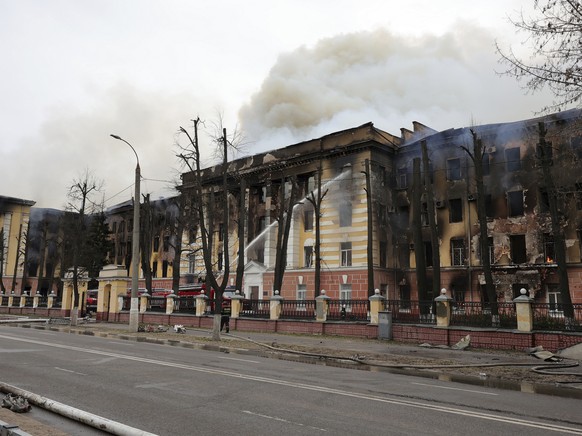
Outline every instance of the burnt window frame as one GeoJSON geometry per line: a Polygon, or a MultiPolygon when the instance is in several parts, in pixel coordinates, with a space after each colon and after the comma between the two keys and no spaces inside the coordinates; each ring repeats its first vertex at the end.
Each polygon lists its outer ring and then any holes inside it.
{"type": "Polygon", "coordinates": [[[461,198],[455,198],[453,199],[449,199],[449,223],[456,223],[463,222],[463,202],[461,198]]]}
{"type": "Polygon", "coordinates": [[[555,258],[555,242],[553,234],[549,233],[544,233],[542,242],[543,246],[543,256],[544,254],[543,262],[547,264],[552,264],[556,263],[555,258]]]}
{"type": "Polygon", "coordinates": [[[341,242],[340,245],[340,266],[343,267],[351,267],[352,265],[352,242],[341,242]]]}
{"type": "Polygon", "coordinates": [[[446,162],[447,170],[447,181],[455,181],[462,180],[462,163],[460,157],[453,158],[448,158],[446,162]]]}
{"type": "Polygon", "coordinates": [[[509,172],[517,172],[522,169],[521,160],[521,149],[518,145],[517,147],[513,147],[505,149],[506,169],[509,172]]]}
{"type": "Polygon", "coordinates": [[[522,264],[527,263],[527,253],[526,234],[509,234],[510,247],[511,263],[514,264],[522,264]]]}
{"type": "Polygon", "coordinates": [[[450,241],[451,266],[465,266],[467,258],[466,257],[466,244],[464,238],[451,238],[450,241]]]}
{"type": "Polygon", "coordinates": [[[509,191],[505,194],[507,194],[507,207],[508,217],[516,217],[523,216],[525,213],[524,194],[524,190],[516,190],[514,191],[509,191]],[[520,199],[519,204],[517,203],[518,195],[520,199]]]}
{"type": "Polygon", "coordinates": [[[491,160],[490,153],[486,152],[484,154],[483,152],[482,163],[482,176],[486,176],[490,175],[491,171],[491,160]]]}
{"type": "Polygon", "coordinates": [[[407,189],[408,187],[408,169],[406,166],[402,166],[397,168],[397,189],[407,189]]]}
{"type": "Polygon", "coordinates": [[[353,218],[353,207],[352,202],[348,200],[344,200],[339,203],[338,210],[338,215],[339,227],[348,227],[352,226],[353,218]]]}

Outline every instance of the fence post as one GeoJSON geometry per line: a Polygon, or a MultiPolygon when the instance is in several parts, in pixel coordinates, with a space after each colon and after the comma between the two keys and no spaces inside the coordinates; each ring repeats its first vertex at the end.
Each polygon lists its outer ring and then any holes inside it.
{"type": "Polygon", "coordinates": [[[15,294],[13,290],[9,296],[8,301],[8,307],[12,307],[13,306],[13,302],[15,294]]]}
{"type": "Polygon", "coordinates": [[[281,310],[281,305],[284,299],[279,295],[279,291],[275,290],[274,294],[270,299],[270,319],[273,320],[278,320],[280,316],[281,310]]]}
{"type": "Polygon", "coordinates": [[[328,305],[328,301],[332,298],[326,295],[326,291],[322,289],[320,295],[316,299],[316,321],[321,322],[325,322],[327,319],[328,305]]]}
{"type": "Polygon", "coordinates": [[[51,309],[53,307],[54,303],[54,299],[56,296],[57,295],[53,292],[55,291],[53,289],[49,295],[48,294],[47,301],[47,309],[51,309]]]}
{"type": "Polygon", "coordinates": [[[26,291],[21,294],[20,303],[20,308],[24,308],[26,306],[27,296],[28,298],[26,291]]]}
{"type": "Polygon", "coordinates": [[[451,313],[451,303],[452,299],[446,295],[447,289],[443,288],[440,295],[434,299],[436,303],[436,319],[438,327],[447,327],[450,325],[451,313]]]}
{"type": "Polygon", "coordinates": [[[241,295],[239,290],[235,290],[235,294],[231,299],[231,318],[239,318],[239,317],[241,310],[242,300],[243,302],[244,297],[241,295]]]}
{"type": "Polygon", "coordinates": [[[179,297],[175,294],[173,290],[172,291],[172,292],[166,296],[166,314],[170,315],[171,314],[173,313],[176,308],[175,309],[176,298],[178,298],[177,302],[178,302],[179,305],[179,297]]]}
{"type": "Polygon", "coordinates": [[[379,320],[379,312],[384,310],[385,302],[385,297],[382,296],[379,289],[375,289],[373,296],[369,297],[370,305],[370,324],[378,325],[379,320]]]}
{"type": "Polygon", "coordinates": [[[200,294],[195,297],[196,299],[196,316],[203,316],[205,313],[207,304],[208,296],[205,295],[204,290],[202,290],[200,294]]]}
{"type": "Polygon", "coordinates": [[[140,297],[139,312],[141,313],[145,313],[149,307],[149,302],[150,294],[145,290],[146,291],[142,293],[140,297]]]}
{"type": "Polygon", "coordinates": [[[39,295],[37,294],[36,293],[33,297],[33,307],[34,309],[38,308],[39,304],[39,295]]]}
{"type": "Polygon", "coordinates": [[[517,327],[518,331],[527,332],[531,332],[533,329],[533,318],[532,303],[531,305],[533,299],[527,296],[527,290],[523,288],[519,290],[521,295],[513,300],[516,306],[517,323],[517,327]]]}

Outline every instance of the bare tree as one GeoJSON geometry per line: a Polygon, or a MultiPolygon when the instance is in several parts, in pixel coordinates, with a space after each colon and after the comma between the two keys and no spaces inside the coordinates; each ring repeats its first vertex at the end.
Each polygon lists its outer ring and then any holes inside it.
{"type": "Polygon", "coordinates": [[[2,294],[6,294],[6,290],[3,279],[4,275],[4,268],[5,252],[6,242],[5,244],[4,228],[0,226],[0,289],[2,293],[2,294]]]}
{"type": "Polygon", "coordinates": [[[77,323],[79,304],[79,278],[86,270],[83,257],[83,251],[87,242],[87,215],[94,211],[96,204],[91,201],[92,195],[100,191],[104,183],[99,181],[92,176],[88,170],[86,170],[78,179],[74,179],[72,184],[69,188],[67,210],[73,212],[70,223],[71,227],[68,231],[68,236],[71,252],[71,263],[73,291],[73,306],[71,312],[71,325],[76,325],[77,323]]]}
{"type": "Polygon", "coordinates": [[[501,73],[525,81],[525,88],[533,92],[538,91],[547,86],[556,98],[553,103],[542,109],[542,111],[552,111],[559,110],[574,103],[578,105],[582,94],[582,46],[580,42],[582,35],[582,4],[577,0],[534,0],[534,17],[525,16],[523,12],[515,19],[509,19],[517,30],[526,34],[524,44],[530,47],[531,52],[528,56],[516,54],[512,48],[504,49],[496,42],[496,47],[502,63],[507,65],[507,70],[501,73]]]}

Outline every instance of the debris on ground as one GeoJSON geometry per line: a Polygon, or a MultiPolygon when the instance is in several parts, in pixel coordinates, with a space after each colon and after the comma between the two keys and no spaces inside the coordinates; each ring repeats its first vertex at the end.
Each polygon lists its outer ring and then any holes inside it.
{"type": "Polygon", "coordinates": [[[186,329],[183,325],[179,325],[177,324],[175,325],[174,326],[174,332],[181,334],[182,334],[186,333],[186,329]]]}
{"type": "Polygon", "coordinates": [[[31,410],[31,406],[29,404],[27,399],[19,395],[9,393],[3,398],[2,403],[2,407],[9,409],[14,412],[19,413],[23,413],[27,412],[31,410]]]}
{"type": "Polygon", "coordinates": [[[164,326],[165,325],[160,325],[154,326],[149,324],[147,325],[139,325],[138,328],[138,332],[155,333],[161,333],[166,332],[170,329],[169,328],[164,326]]]}

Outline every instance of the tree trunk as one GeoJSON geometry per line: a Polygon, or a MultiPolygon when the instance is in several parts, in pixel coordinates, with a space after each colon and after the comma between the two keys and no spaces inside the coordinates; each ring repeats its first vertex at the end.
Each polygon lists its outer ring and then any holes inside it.
{"type": "Polygon", "coordinates": [[[373,222],[374,218],[373,213],[372,197],[370,176],[370,163],[368,159],[365,159],[365,166],[366,189],[367,211],[367,268],[368,290],[368,297],[373,296],[375,292],[374,285],[374,273],[373,250],[373,222]]]}
{"type": "Polygon", "coordinates": [[[432,297],[434,298],[440,295],[441,280],[440,279],[440,248],[438,230],[436,219],[436,212],[434,196],[431,178],[429,162],[426,141],[422,139],[421,143],[422,153],[423,168],[427,201],[427,206],[428,222],[430,231],[432,251],[432,267],[433,271],[432,282],[432,297]]]}
{"type": "Polygon", "coordinates": [[[244,295],[243,284],[245,261],[245,230],[247,210],[246,209],[246,179],[241,177],[240,184],[239,212],[238,223],[238,258],[235,282],[236,290],[239,290],[243,296],[244,295]]]}
{"type": "MultiPolygon", "coordinates": [[[[423,236],[422,235],[422,222],[421,215],[422,207],[421,200],[422,188],[420,168],[420,158],[414,158],[413,163],[412,203],[412,215],[414,246],[416,266],[416,273],[419,303],[425,303],[427,300],[427,290],[426,263],[423,236]]],[[[428,306],[421,304],[420,309],[422,315],[428,314],[428,306]]]]}

